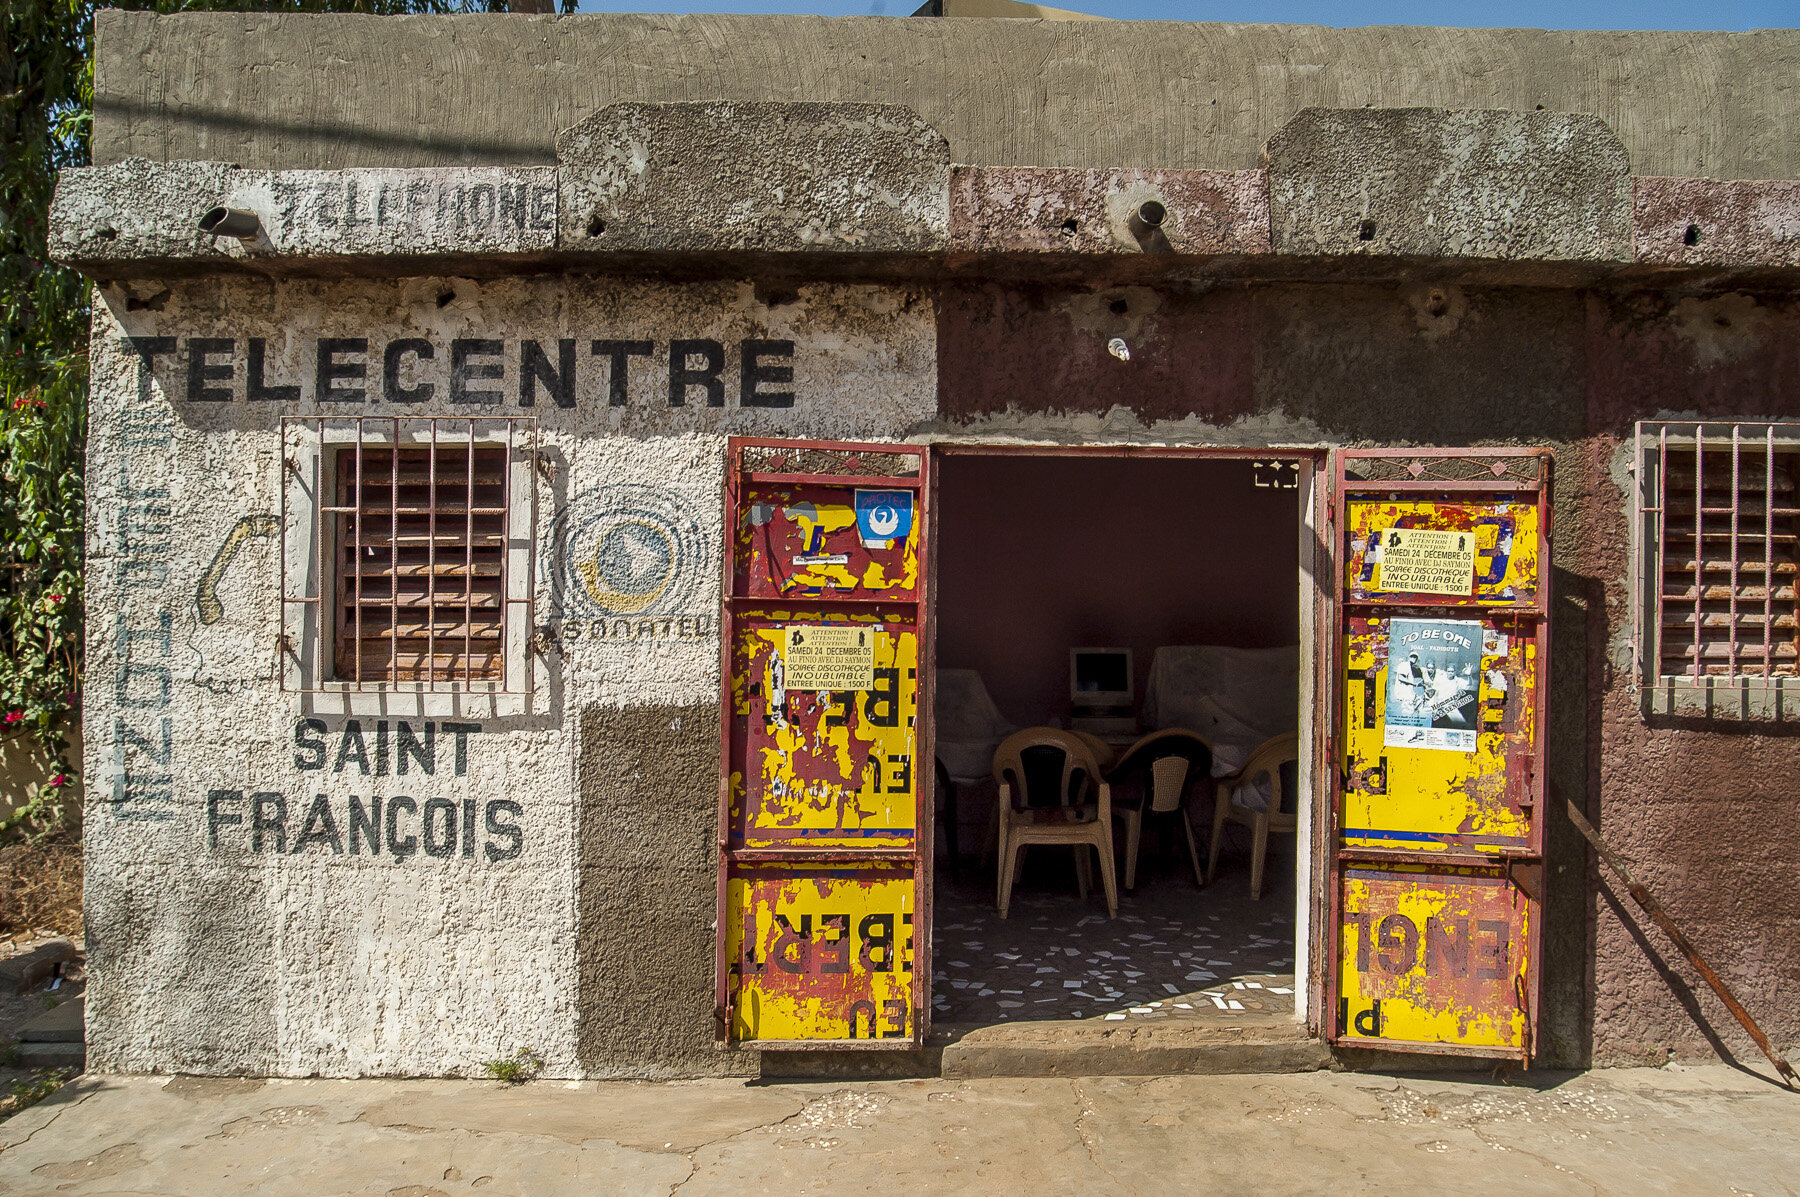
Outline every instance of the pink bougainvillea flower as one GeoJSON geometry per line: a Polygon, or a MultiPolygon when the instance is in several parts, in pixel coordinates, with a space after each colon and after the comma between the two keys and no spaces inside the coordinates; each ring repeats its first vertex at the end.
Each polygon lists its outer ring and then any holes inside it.
{"type": "Polygon", "coordinates": [[[10,723],[21,721],[24,717],[22,711],[11,711],[6,714],[5,718],[5,722],[10,723]]]}
{"type": "Polygon", "coordinates": [[[63,602],[64,596],[60,594],[52,594],[48,596],[50,601],[55,602],[63,602]]]}
{"type": "Polygon", "coordinates": [[[49,784],[54,787],[59,787],[68,783],[68,776],[60,773],[53,776],[50,780],[49,784]]]}

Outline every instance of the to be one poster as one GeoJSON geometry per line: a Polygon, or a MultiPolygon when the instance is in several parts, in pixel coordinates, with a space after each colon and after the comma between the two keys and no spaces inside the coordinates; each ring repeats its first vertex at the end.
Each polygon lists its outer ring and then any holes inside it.
{"type": "Polygon", "coordinates": [[[1396,618],[1389,620],[1388,670],[1384,746],[1462,752],[1476,751],[1483,628],[1479,622],[1396,618]]]}

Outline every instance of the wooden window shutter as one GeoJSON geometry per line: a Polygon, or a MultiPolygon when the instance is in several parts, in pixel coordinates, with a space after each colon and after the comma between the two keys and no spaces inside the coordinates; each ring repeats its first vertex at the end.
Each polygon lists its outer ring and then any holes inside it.
{"type": "Polygon", "coordinates": [[[491,682],[505,679],[506,550],[508,541],[508,448],[465,442],[434,447],[362,443],[335,452],[336,516],[334,662],[337,679],[355,682],[491,682]]]}

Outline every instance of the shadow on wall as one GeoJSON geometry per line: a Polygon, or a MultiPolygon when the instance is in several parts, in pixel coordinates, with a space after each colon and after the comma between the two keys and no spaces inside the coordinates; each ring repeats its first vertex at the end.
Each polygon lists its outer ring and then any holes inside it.
{"type": "Polygon", "coordinates": [[[604,1077],[660,1078],[755,1073],[756,1054],[719,1052],[713,1048],[714,935],[719,737],[718,708],[711,704],[588,709],[582,712],[577,804],[577,1058],[586,1075],[604,1077]]]}

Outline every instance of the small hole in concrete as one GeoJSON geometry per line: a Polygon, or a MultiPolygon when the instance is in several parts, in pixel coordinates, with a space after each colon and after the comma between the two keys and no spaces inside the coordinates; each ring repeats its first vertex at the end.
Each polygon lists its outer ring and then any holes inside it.
{"type": "Polygon", "coordinates": [[[456,294],[453,289],[445,289],[436,296],[436,305],[440,310],[446,307],[456,298],[456,294]]]}
{"type": "Polygon", "coordinates": [[[1546,107],[1542,104],[1538,104],[1534,106],[1536,111],[1543,111],[1546,107]]]}
{"type": "Polygon", "coordinates": [[[117,238],[119,234],[117,230],[111,227],[102,227],[96,231],[96,236],[103,240],[111,241],[117,238]]]}
{"type": "Polygon", "coordinates": [[[1714,317],[1714,321],[1715,325],[1720,328],[1727,328],[1731,327],[1731,322],[1728,317],[1722,315],[1714,317]]]}
{"type": "Polygon", "coordinates": [[[1700,243],[1701,237],[1701,230],[1697,224],[1691,224],[1687,226],[1684,237],[1684,244],[1689,247],[1696,246],[1700,243]]]}
{"type": "Polygon", "coordinates": [[[1373,241],[1376,227],[1374,220],[1363,220],[1360,225],[1358,234],[1359,240],[1366,241],[1373,241]]]}
{"type": "Polygon", "coordinates": [[[591,238],[597,238],[606,232],[606,223],[599,215],[591,217],[586,227],[587,235],[591,238]]]}
{"type": "Polygon", "coordinates": [[[1064,236],[1071,237],[1075,236],[1079,230],[1079,222],[1073,218],[1068,218],[1063,221],[1061,225],[1061,230],[1064,236]]]}
{"type": "Polygon", "coordinates": [[[1113,299],[1109,305],[1111,312],[1117,315],[1125,315],[1128,311],[1128,302],[1123,299],[1113,299]]]}
{"type": "Polygon", "coordinates": [[[1425,306],[1428,313],[1434,317],[1443,317],[1449,309],[1449,301],[1447,296],[1443,291],[1433,290],[1428,295],[1425,306]]]}
{"type": "Polygon", "coordinates": [[[765,283],[757,283],[754,289],[755,296],[759,302],[768,307],[784,306],[798,302],[798,289],[765,283]]]}

